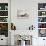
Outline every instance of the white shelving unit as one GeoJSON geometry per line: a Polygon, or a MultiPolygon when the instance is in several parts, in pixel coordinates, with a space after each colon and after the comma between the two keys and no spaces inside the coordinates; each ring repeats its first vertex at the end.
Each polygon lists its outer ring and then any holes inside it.
{"type": "Polygon", "coordinates": [[[1,11],[9,11],[7,10],[0,10],[1,11]]]}
{"type": "Polygon", "coordinates": [[[37,10],[40,11],[46,11],[46,9],[44,10],[37,10]]]}
{"type": "Polygon", "coordinates": [[[0,16],[1,17],[9,17],[7,16],[0,16]]]}
{"type": "Polygon", "coordinates": [[[40,23],[46,23],[46,22],[37,22],[40,23]]]}
{"type": "Polygon", "coordinates": [[[45,15],[43,16],[37,16],[40,17],[46,17],[45,15]]]}
{"type": "MultiPolygon", "coordinates": [[[[0,45],[9,45],[9,42],[10,40],[8,39],[8,32],[10,28],[10,0],[0,0],[0,26],[1,26],[1,24],[4,24],[5,25],[6,24],[7,25],[7,30],[5,30],[6,31],[7,36],[4,35],[5,33],[3,33],[1,34],[1,32],[0,32],[0,36],[2,36],[0,37],[0,45]],[[3,16],[1,12],[3,12],[3,16]],[[6,7],[5,7],[5,4],[6,4],[6,7]],[[3,8],[6,8],[6,9],[3,9],[3,8]],[[6,21],[3,20],[5,19],[6,21]],[[1,40],[2,38],[3,40],[1,40]],[[4,5],[4,7],[3,6],[4,5]],[[5,18],[7,18],[5,19],[5,18]],[[4,13],[5,12],[5,13],[4,13]],[[6,12],[7,12],[7,13],[6,12]],[[3,18],[4,18],[4,19],[3,18]],[[7,19],[7,20],[6,19],[7,19]]],[[[1,31],[3,31],[1,30],[1,31]]]]}
{"type": "Polygon", "coordinates": [[[40,33],[41,31],[45,31],[46,34],[46,3],[38,3],[38,32],[39,32],[39,34],[41,34],[39,35],[40,37],[46,37],[46,35],[45,34],[42,34],[40,33]],[[40,8],[42,8],[41,10],[40,8]],[[41,36],[40,35],[41,35],[41,36]],[[43,35],[43,36],[42,36],[43,35]]]}
{"type": "MultiPolygon", "coordinates": [[[[9,18],[8,18],[8,3],[0,3],[0,27],[1,29],[0,29],[1,31],[4,31],[4,30],[7,31],[7,34],[6,34],[8,38],[8,24],[9,23],[8,20],[9,18]],[[4,28],[4,29],[3,28],[4,28]],[[6,30],[5,29],[6,29],[6,30]]],[[[5,33],[3,32],[4,34],[1,34],[1,32],[0,33],[1,35],[4,35],[5,33]]]]}
{"type": "Polygon", "coordinates": [[[46,29],[46,28],[37,28],[40,29],[46,29]]]}

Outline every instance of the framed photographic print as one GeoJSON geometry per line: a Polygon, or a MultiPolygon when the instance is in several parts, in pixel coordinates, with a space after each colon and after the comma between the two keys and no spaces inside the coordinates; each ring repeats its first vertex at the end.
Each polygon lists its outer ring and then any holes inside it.
{"type": "Polygon", "coordinates": [[[29,17],[29,13],[28,10],[24,9],[18,9],[17,12],[17,18],[28,18],[29,17]]]}

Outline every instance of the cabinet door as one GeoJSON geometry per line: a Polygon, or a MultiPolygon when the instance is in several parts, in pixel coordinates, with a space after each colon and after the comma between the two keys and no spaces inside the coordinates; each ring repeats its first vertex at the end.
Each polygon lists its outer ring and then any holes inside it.
{"type": "Polygon", "coordinates": [[[39,43],[38,41],[39,46],[44,46],[43,40],[41,39],[39,39],[39,43]]]}

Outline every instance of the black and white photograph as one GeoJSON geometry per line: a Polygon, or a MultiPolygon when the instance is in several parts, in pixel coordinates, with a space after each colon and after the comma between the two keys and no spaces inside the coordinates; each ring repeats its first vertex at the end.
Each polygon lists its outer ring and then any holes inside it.
{"type": "Polygon", "coordinates": [[[27,9],[18,9],[17,12],[17,18],[23,18],[21,19],[28,18],[29,18],[29,14],[27,9]]]}

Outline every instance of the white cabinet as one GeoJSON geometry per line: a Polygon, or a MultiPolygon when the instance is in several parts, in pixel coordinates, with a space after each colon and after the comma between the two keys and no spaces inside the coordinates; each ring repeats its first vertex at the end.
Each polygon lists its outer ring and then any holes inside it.
{"type": "Polygon", "coordinates": [[[46,3],[38,3],[38,27],[39,37],[46,37],[46,3]]]}
{"type": "Polygon", "coordinates": [[[8,45],[8,37],[5,37],[5,35],[0,35],[0,45],[8,45]]]}
{"type": "Polygon", "coordinates": [[[46,38],[42,37],[38,38],[38,46],[46,46],[46,38]]]}
{"type": "Polygon", "coordinates": [[[9,19],[8,14],[8,2],[5,0],[0,0],[0,45],[8,45],[8,17],[9,19]]]}
{"type": "Polygon", "coordinates": [[[11,24],[10,26],[10,14],[11,16],[10,7],[11,6],[10,3],[11,0],[0,0],[0,45],[8,45],[9,41],[8,40],[9,35],[8,37],[8,32],[10,28],[11,24]]]}
{"type": "Polygon", "coordinates": [[[39,36],[38,41],[38,46],[46,46],[46,3],[44,2],[41,3],[40,1],[38,4],[38,38],[39,36]]]}

